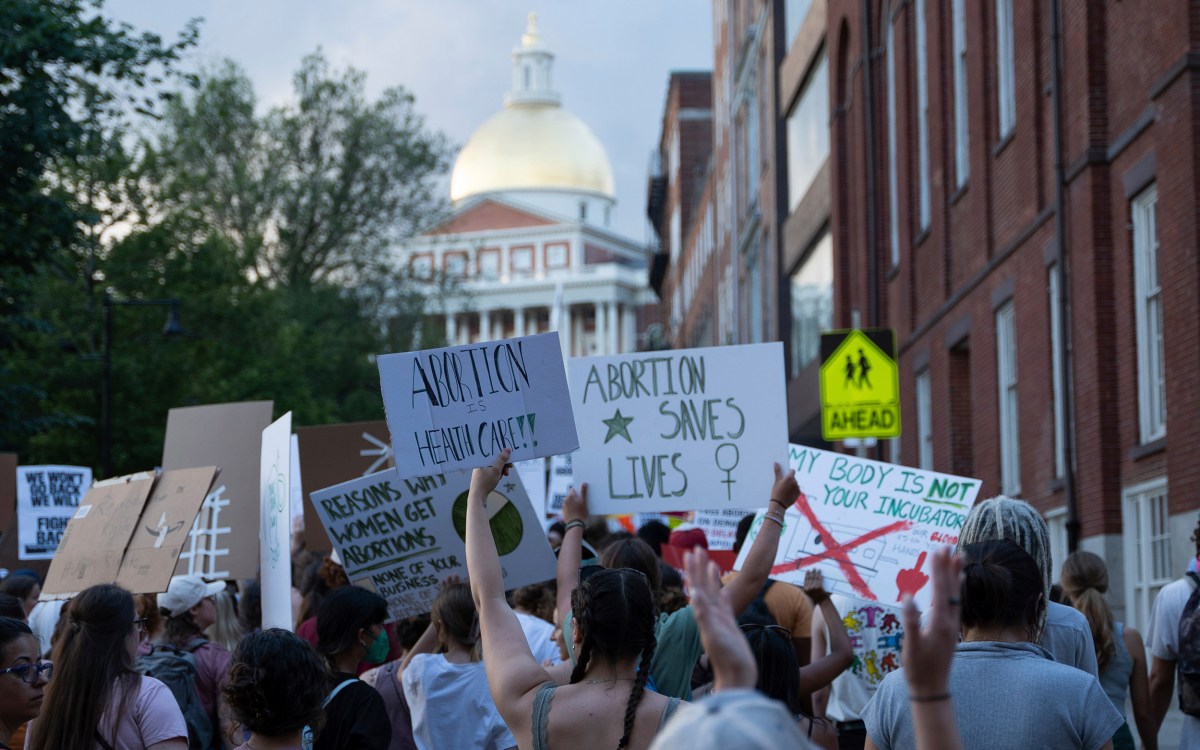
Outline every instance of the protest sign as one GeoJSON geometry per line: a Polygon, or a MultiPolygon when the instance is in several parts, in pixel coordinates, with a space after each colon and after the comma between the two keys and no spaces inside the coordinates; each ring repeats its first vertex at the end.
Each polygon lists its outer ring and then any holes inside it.
{"type": "Polygon", "coordinates": [[[117,581],[125,552],[155,481],[153,473],[141,473],[99,482],[88,490],[76,509],[60,541],[43,588],[43,594],[51,598],[69,597],[89,586],[117,581]]]}
{"type": "Polygon", "coordinates": [[[158,593],[166,590],[195,519],[218,474],[216,467],[208,467],[164,471],[155,482],[126,547],[116,579],[117,583],[133,593],[158,593]]]}
{"type": "Polygon", "coordinates": [[[549,482],[545,500],[545,514],[549,516],[561,514],[564,501],[573,485],[573,463],[572,454],[562,454],[551,457],[549,482]]]}
{"type": "Polygon", "coordinates": [[[219,466],[220,476],[196,518],[176,568],[176,575],[195,574],[210,580],[257,577],[259,562],[259,531],[260,451],[262,430],[272,422],[272,401],[257,401],[179,408],[169,410],[162,465],[165,470],[211,466],[219,466]]]}
{"type": "MultiPolygon", "coordinates": [[[[906,594],[912,594],[919,607],[926,608],[930,602],[929,575],[924,566],[928,554],[944,546],[956,544],[961,526],[979,494],[980,481],[799,446],[791,445],[790,462],[803,495],[787,511],[772,578],[802,585],[806,569],[816,567],[823,572],[827,591],[893,606],[906,594]]],[[[764,521],[761,515],[754,522],[737,564],[739,570],[764,521]]],[[[768,522],[769,533],[777,533],[777,526],[768,522]]]]}
{"type": "Polygon", "coordinates": [[[399,475],[403,478],[470,469],[486,465],[504,448],[512,448],[513,462],[570,452],[579,448],[557,332],[418,352],[382,355],[378,360],[384,404],[399,475]]]}
{"type": "Polygon", "coordinates": [[[48,465],[18,467],[16,474],[17,486],[17,510],[19,542],[18,558],[22,560],[43,560],[52,559],[62,536],[81,499],[91,486],[93,472],[87,467],[48,465]]]}
{"type": "Polygon", "coordinates": [[[736,539],[737,527],[743,517],[757,512],[756,510],[734,509],[724,509],[713,511],[695,511],[692,522],[705,533],[709,550],[732,550],[736,539]]]}
{"type": "Polygon", "coordinates": [[[513,467],[526,491],[532,506],[536,509],[545,508],[547,500],[547,486],[546,459],[538,458],[525,461],[516,462],[513,467]]]}
{"type": "Polygon", "coordinates": [[[304,510],[302,484],[300,472],[298,440],[294,432],[290,437],[290,447],[291,453],[289,487],[289,528],[295,533],[303,528],[303,520],[304,510]]]}
{"type": "Polygon", "coordinates": [[[394,465],[391,446],[386,421],[380,420],[296,428],[297,455],[304,499],[304,536],[306,548],[311,551],[329,551],[332,545],[311,501],[312,492],[376,472],[394,465]]]}
{"type": "Polygon", "coordinates": [[[0,452],[0,531],[6,530],[16,516],[16,472],[18,464],[18,454],[12,453],[0,452]]]}
{"type": "Polygon", "coordinates": [[[643,511],[667,511],[753,507],[766,503],[773,481],[772,462],[786,462],[787,424],[781,343],[771,343],[571,359],[569,364],[572,395],[582,449],[574,462],[575,481],[589,483],[589,508],[593,513],[622,514],[643,511]]]}
{"type": "MultiPolygon", "coordinates": [[[[465,535],[466,507],[471,474],[467,472],[403,479],[393,468],[313,493],[314,505],[338,552],[350,582],[377,592],[389,602],[389,619],[397,619],[429,612],[441,581],[452,574],[466,578],[465,535]]],[[[498,550],[506,590],[554,578],[555,562],[539,521],[540,513],[533,509],[518,477],[508,476],[489,497],[486,508],[498,550]]]]}
{"type": "Polygon", "coordinates": [[[260,462],[261,471],[260,492],[260,566],[262,627],[292,630],[290,528],[291,432],[292,412],[288,412],[262,431],[260,462]]]}

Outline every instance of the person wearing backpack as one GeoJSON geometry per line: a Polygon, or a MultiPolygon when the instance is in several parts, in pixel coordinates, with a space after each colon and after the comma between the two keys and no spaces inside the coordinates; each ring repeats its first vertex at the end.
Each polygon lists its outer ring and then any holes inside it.
{"type": "Polygon", "coordinates": [[[35,750],[188,750],[187,729],[181,711],[167,687],[156,679],[138,674],[134,668],[135,654],[144,635],[145,622],[137,617],[131,593],[110,583],[87,588],[72,600],[66,624],[53,650],[54,678],[47,688],[40,717],[32,722],[25,747],[35,750]]]}
{"type": "Polygon", "coordinates": [[[1179,748],[1200,747],[1200,592],[1200,577],[1197,572],[1197,562],[1200,558],[1200,519],[1191,538],[1196,547],[1196,557],[1191,560],[1184,576],[1164,587],[1155,599],[1147,631],[1147,649],[1152,658],[1149,681],[1154,727],[1160,729],[1175,692],[1176,675],[1179,675],[1179,706],[1184,715],[1179,748]]]}
{"type": "Polygon", "coordinates": [[[317,618],[318,651],[325,659],[333,678],[325,704],[325,727],[315,736],[314,750],[388,750],[392,734],[391,721],[381,696],[374,688],[357,678],[357,667],[362,660],[377,666],[387,659],[390,644],[383,626],[387,616],[387,601],[376,593],[351,585],[334,590],[320,605],[317,618]]]}
{"type": "Polygon", "coordinates": [[[176,576],[171,579],[167,591],[158,595],[158,605],[165,621],[161,639],[153,645],[151,653],[139,659],[139,670],[162,681],[171,688],[188,722],[192,750],[231,750],[235,743],[231,739],[231,722],[220,691],[227,678],[231,655],[226,647],[204,638],[204,630],[216,621],[215,595],[225,590],[225,582],[206,583],[200,576],[176,576]],[[194,689],[194,697],[186,688],[190,680],[194,689]]]}

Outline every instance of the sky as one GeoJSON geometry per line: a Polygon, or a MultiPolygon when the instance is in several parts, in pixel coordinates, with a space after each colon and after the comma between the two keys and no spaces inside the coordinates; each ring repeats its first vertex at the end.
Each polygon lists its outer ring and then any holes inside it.
{"type": "Polygon", "coordinates": [[[638,243],[648,239],[645,211],[648,158],[658,142],[669,73],[673,70],[706,70],[712,67],[711,3],[707,0],[392,0],[170,0],[106,0],[104,14],[172,39],[190,17],[203,17],[199,46],[188,54],[188,65],[195,69],[230,57],[249,74],[263,108],[291,99],[291,77],[303,56],[319,47],[336,67],[352,66],[366,72],[369,95],[400,84],[412,92],[429,126],[445,133],[458,146],[464,145],[476,127],[498,110],[511,83],[511,54],[525,29],[528,12],[536,11],[543,41],[555,54],[554,82],[565,107],[589,125],[606,148],[613,167],[618,199],[614,230],[638,243]]]}

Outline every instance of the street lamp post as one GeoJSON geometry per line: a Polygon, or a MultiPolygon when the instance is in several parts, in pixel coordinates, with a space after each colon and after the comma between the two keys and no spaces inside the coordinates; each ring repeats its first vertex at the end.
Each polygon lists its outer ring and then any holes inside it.
{"type": "Polygon", "coordinates": [[[103,472],[105,478],[110,478],[113,473],[112,457],[111,412],[111,356],[113,337],[113,308],[119,306],[155,306],[168,308],[168,316],[162,332],[165,336],[180,335],[184,332],[179,319],[180,300],[171,298],[155,300],[115,300],[106,290],[103,300],[104,315],[102,388],[101,399],[101,417],[102,429],[101,440],[103,472]]]}

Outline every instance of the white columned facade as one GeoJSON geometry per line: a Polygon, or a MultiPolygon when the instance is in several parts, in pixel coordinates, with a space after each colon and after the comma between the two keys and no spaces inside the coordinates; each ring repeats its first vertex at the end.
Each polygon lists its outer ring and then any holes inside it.
{"type": "Polygon", "coordinates": [[[524,308],[520,306],[517,306],[514,311],[514,337],[526,336],[525,312],[524,308]]]}
{"type": "Polygon", "coordinates": [[[633,352],[637,350],[636,331],[636,319],[633,306],[629,304],[623,304],[621,310],[621,316],[623,344],[623,351],[628,352],[633,352]]]}
{"type": "MultiPolygon", "coordinates": [[[[572,330],[572,348],[569,356],[576,356],[577,353],[581,355],[586,355],[589,353],[584,350],[584,315],[582,309],[579,316],[573,319],[574,326],[572,330]]],[[[570,315],[567,319],[571,320],[570,315]]]]}
{"type": "Polygon", "coordinates": [[[597,354],[609,354],[608,346],[606,322],[607,316],[606,309],[602,303],[598,302],[593,305],[594,309],[594,318],[595,324],[594,337],[597,354]]]}
{"type": "Polygon", "coordinates": [[[617,310],[617,302],[611,301],[606,304],[607,312],[607,341],[606,345],[608,354],[615,354],[619,353],[619,328],[617,310]]]}
{"type": "Polygon", "coordinates": [[[567,357],[572,356],[572,347],[574,339],[573,332],[574,321],[573,321],[570,307],[563,304],[559,324],[560,342],[567,357]]]}
{"type": "Polygon", "coordinates": [[[447,312],[445,320],[445,334],[447,345],[452,346],[456,344],[458,335],[456,314],[447,312]]]}
{"type": "Polygon", "coordinates": [[[491,340],[492,336],[490,310],[485,309],[480,311],[480,341],[482,342],[491,340]]]}

